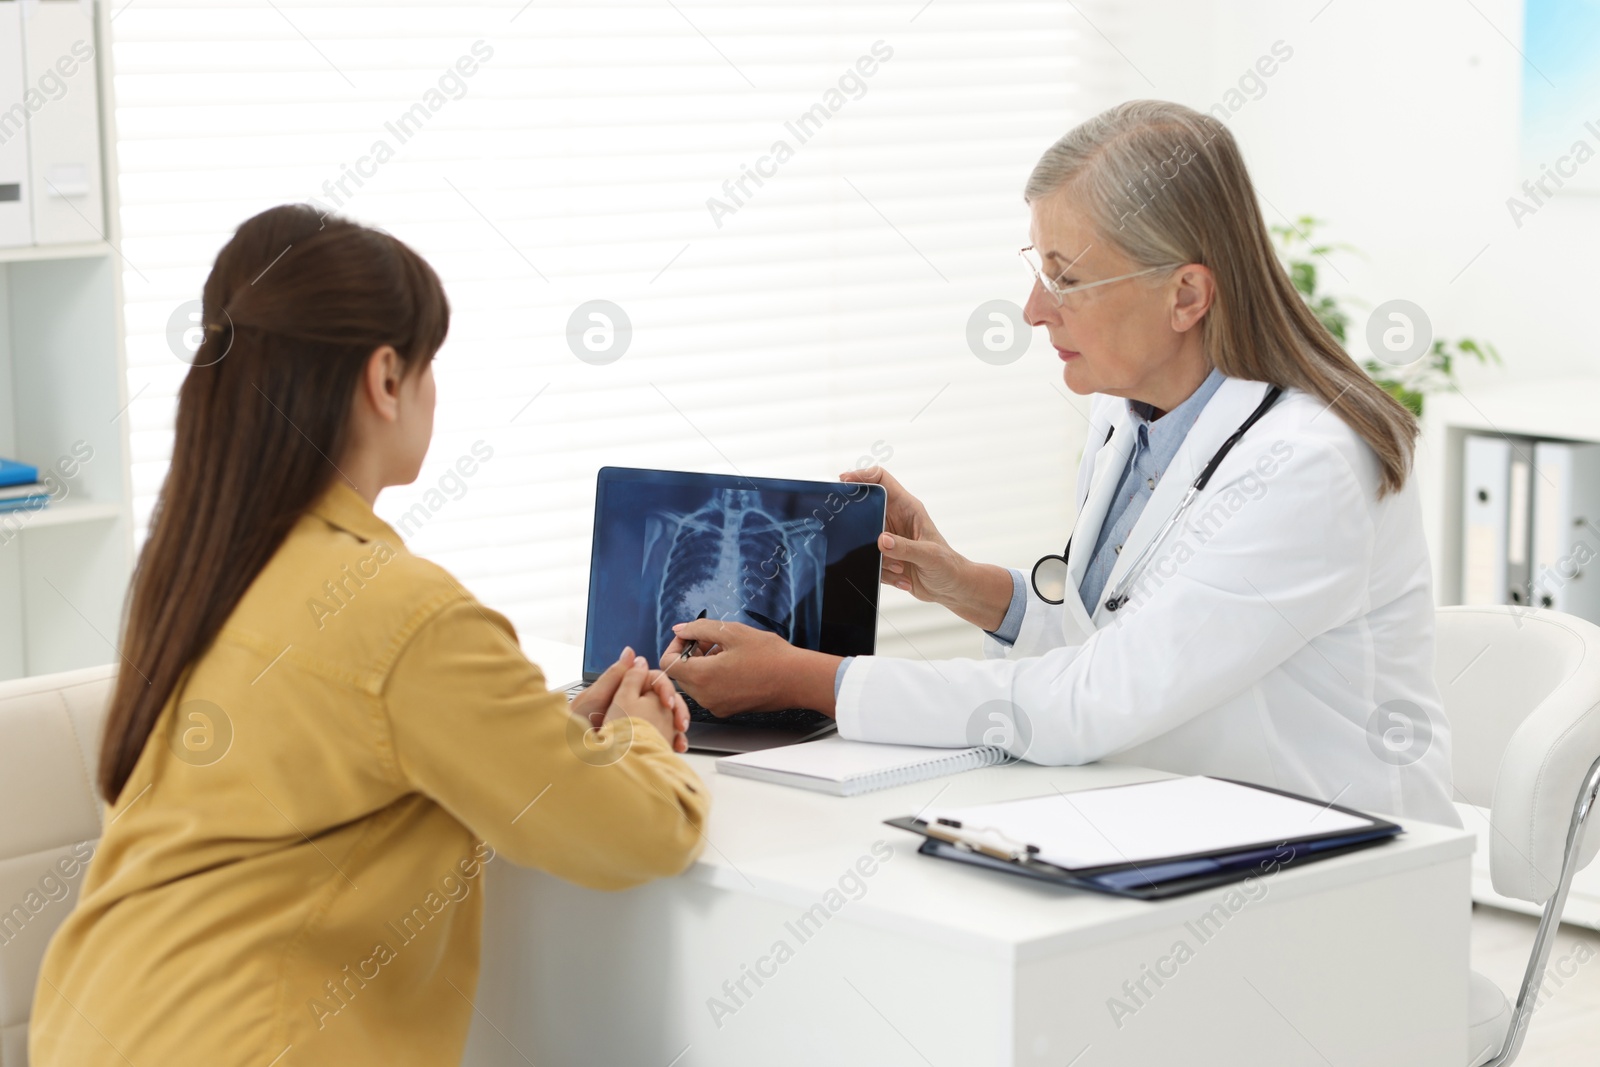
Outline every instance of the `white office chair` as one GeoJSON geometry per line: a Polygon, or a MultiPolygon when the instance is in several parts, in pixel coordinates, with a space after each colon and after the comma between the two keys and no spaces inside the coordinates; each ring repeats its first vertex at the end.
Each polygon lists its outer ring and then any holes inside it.
{"type": "Polygon", "coordinates": [[[1469,1067],[1504,1067],[1514,1061],[1524,1041],[1573,875],[1591,861],[1600,847],[1600,832],[1586,832],[1600,786],[1600,626],[1558,612],[1514,607],[1448,607],[1437,610],[1436,675],[1451,732],[1456,800],[1491,810],[1490,868],[1496,892],[1544,907],[1514,1011],[1496,984],[1475,972],[1470,975],[1469,1067]]]}
{"type": "Polygon", "coordinates": [[[76,902],[84,871],[78,860],[101,835],[102,807],[92,783],[99,738],[115,670],[108,666],[0,683],[0,1067],[26,1067],[28,1025],[39,968],[48,940],[76,902]]]}

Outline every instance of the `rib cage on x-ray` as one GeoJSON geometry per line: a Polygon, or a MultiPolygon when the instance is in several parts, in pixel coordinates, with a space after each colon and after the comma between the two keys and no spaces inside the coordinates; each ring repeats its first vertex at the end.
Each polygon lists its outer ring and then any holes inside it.
{"type": "Polygon", "coordinates": [[[822,595],[826,561],[825,542],[814,518],[780,521],[762,506],[759,491],[721,488],[705,504],[691,512],[655,512],[645,517],[642,586],[646,596],[654,595],[658,650],[672,641],[671,625],[696,618],[703,609],[707,618],[732,620],[775,632],[793,644],[816,649],[820,642],[822,595]]]}

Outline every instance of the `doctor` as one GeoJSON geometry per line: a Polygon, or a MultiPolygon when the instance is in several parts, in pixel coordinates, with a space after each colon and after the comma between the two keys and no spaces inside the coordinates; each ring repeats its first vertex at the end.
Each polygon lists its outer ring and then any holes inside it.
{"type": "Polygon", "coordinates": [[[1092,397],[1071,541],[1024,572],[970,561],[947,544],[921,503],[879,467],[842,476],[882,484],[889,496],[883,581],[943,606],[986,631],[984,660],[842,659],[793,647],[769,632],[712,619],[682,623],[660,662],[699,702],[721,713],[802,705],[833,714],[844,738],[945,747],[1001,742],[1017,757],[1052,766],[1113,759],[1173,772],[1234,777],[1378,812],[1458,825],[1451,798],[1449,736],[1433,674],[1434,622],[1429,559],[1411,467],[1416,422],[1340,348],[1305,305],[1277,260],[1236,141],[1218,120],[1173,103],[1135,100],[1078,126],[1045,152],[1026,185],[1034,283],[1024,314],[1049,333],[1069,389],[1092,397]]]}

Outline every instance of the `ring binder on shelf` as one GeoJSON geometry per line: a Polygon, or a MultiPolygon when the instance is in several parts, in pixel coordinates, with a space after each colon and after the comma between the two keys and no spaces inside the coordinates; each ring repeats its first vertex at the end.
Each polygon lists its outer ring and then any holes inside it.
{"type": "Polygon", "coordinates": [[[1534,535],[1533,566],[1534,606],[1550,608],[1600,623],[1600,581],[1596,574],[1596,557],[1600,555],[1600,444],[1540,440],[1536,446],[1534,464],[1539,474],[1533,489],[1534,535]]]}
{"type": "Polygon", "coordinates": [[[31,211],[31,177],[29,173],[28,127],[29,113],[24,97],[25,90],[21,12],[21,3],[0,3],[0,247],[30,246],[34,241],[31,211]]]}
{"type": "Polygon", "coordinates": [[[28,89],[37,92],[42,85],[49,91],[28,123],[28,173],[31,178],[32,241],[40,245],[97,241],[104,238],[104,203],[100,149],[99,88],[94,46],[95,34],[89,6],[66,0],[43,0],[23,7],[24,70],[28,89]]]}
{"type": "Polygon", "coordinates": [[[1497,435],[1468,434],[1464,442],[1463,459],[1462,568],[1461,603],[1471,605],[1529,604],[1531,600],[1534,441],[1528,438],[1497,435]]]}

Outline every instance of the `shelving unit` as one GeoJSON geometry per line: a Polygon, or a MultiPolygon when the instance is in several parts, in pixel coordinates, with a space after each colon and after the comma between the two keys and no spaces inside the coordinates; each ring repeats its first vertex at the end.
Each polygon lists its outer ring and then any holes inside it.
{"type": "MultiPolygon", "coordinates": [[[[1417,466],[1427,540],[1434,554],[1434,582],[1436,602],[1443,605],[1462,603],[1462,484],[1465,438],[1478,433],[1600,443],[1600,377],[1573,377],[1530,381],[1432,396],[1425,403],[1417,466]]],[[[1485,812],[1461,806],[1465,825],[1478,832],[1479,842],[1473,861],[1473,899],[1526,914],[1539,914],[1539,907],[1500,895],[1493,890],[1489,870],[1489,829],[1485,812]]],[[[1563,921],[1600,930],[1600,863],[1575,875],[1563,921]]]]}
{"type": "Polygon", "coordinates": [[[0,264],[100,257],[115,255],[112,245],[104,241],[82,243],[6,248],[0,248],[0,264]]]}
{"type": "Polygon", "coordinates": [[[1462,551],[1460,520],[1462,513],[1461,485],[1465,436],[1479,433],[1582,442],[1600,442],[1600,377],[1562,377],[1429,396],[1424,408],[1423,433],[1418,452],[1418,471],[1422,481],[1424,520],[1430,546],[1434,549],[1434,577],[1437,603],[1460,604],[1462,551]]]}
{"type": "Polygon", "coordinates": [[[119,503],[82,501],[68,499],[31,515],[28,524],[28,529],[42,529],[46,527],[102,520],[114,520],[122,517],[123,509],[119,503]]]}
{"type": "Polygon", "coordinates": [[[106,4],[97,3],[95,21],[105,225],[99,239],[45,246],[0,248],[0,454],[47,469],[69,456],[78,462],[64,497],[37,511],[0,513],[0,679],[48,673],[116,661],[121,613],[132,564],[132,525],[122,280],[121,241],[116,196],[116,161],[109,22],[106,4]]]}

